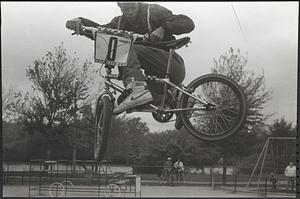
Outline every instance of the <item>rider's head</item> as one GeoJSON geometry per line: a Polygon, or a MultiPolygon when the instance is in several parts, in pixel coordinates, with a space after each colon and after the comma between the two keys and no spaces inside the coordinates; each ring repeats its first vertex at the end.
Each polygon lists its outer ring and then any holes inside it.
{"type": "Polygon", "coordinates": [[[117,3],[121,10],[123,14],[130,23],[134,24],[136,21],[136,20],[140,6],[140,3],[136,2],[119,2],[117,3]]]}

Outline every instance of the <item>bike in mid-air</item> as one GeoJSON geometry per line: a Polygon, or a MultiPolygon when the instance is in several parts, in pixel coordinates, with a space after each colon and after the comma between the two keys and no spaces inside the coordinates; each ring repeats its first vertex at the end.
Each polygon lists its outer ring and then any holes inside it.
{"type": "Polygon", "coordinates": [[[145,35],[138,34],[133,32],[100,27],[95,28],[82,26],[82,30],[92,33],[94,37],[94,56],[95,62],[102,63],[100,71],[100,75],[105,79],[105,89],[100,93],[96,102],[95,116],[96,120],[96,128],[94,146],[94,158],[98,161],[102,160],[106,149],[113,113],[114,106],[120,103],[124,98],[120,94],[116,101],[117,92],[123,94],[126,89],[111,81],[114,80],[121,80],[119,73],[113,73],[114,67],[126,67],[128,57],[132,45],[136,43],[155,47],[164,48],[169,50],[169,56],[166,74],[164,78],[160,78],[153,76],[145,76],[146,83],[157,83],[163,85],[163,91],[159,95],[152,92],[154,99],[152,103],[127,111],[128,112],[150,112],[155,120],[162,123],[169,122],[175,113],[179,118],[185,129],[195,137],[199,139],[210,141],[221,140],[233,134],[242,128],[247,116],[247,103],[246,98],[240,86],[232,79],[223,75],[217,74],[208,74],[200,76],[192,81],[187,85],[176,85],[170,81],[170,73],[174,51],[186,45],[190,42],[190,37],[185,37],[178,40],[157,42],[151,43],[145,39],[145,35]],[[103,67],[107,70],[105,76],[101,72],[103,67]]]}

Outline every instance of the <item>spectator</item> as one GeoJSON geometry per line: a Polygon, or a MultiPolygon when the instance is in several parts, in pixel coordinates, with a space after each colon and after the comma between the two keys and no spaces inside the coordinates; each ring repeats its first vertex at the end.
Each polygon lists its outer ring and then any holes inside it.
{"type": "Polygon", "coordinates": [[[285,172],[285,176],[286,176],[288,180],[287,187],[287,191],[289,188],[291,184],[291,191],[295,190],[294,189],[294,183],[296,175],[296,168],[293,164],[293,162],[290,162],[288,166],[286,167],[285,172]]]}
{"type": "Polygon", "coordinates": [[[276,188],[277,180],[275,175],[272,171],[270,174],[271,191],[274,192],[276,191],[276,188]]]}
{"type": "Polygon", "coordinates": [[[177,182],[181,181],[182,183],[183,179],[183,175],[184,169],[183,163],[179,157],[176,163],[175,161],[174,167],[176,172],[177,182]]]}
{"type": "Polygon", "coordinates": [[[171,161],[172,159],[170,157],[165,161],[164,166],[164,181],[165,185],[167,183],[169,183],[169,181],[172,171],[172,161],[171,161]]]}
{"type": "Polygon", "coordinates": [[[159,172],[158,176],[160,180],[160,183],[163,183],[165,178],[165,172],[163,166],[160,170],[160,174],[159,172]]]}

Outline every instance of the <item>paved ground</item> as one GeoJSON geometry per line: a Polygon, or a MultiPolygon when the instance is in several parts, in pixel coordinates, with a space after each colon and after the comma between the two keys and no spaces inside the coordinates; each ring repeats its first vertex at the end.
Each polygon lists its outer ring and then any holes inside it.
{"type": "MultiPolygon", "coordinates": [[[[239,192],[233,193],[227,190],[219,189],[214,190],[210,187],[186,186],[187,185],[182,186],[176,185],[178,186],[142,186],[142,197],[228,197],[232,198],[251,197],[262,197],[255,193],[245,193],[239,192]]],[[[3,197],[28,197],[28,186],[22,185],[4,185],[3,188],[3,197]]],[[[96,197],[98,193],[82,193],[74,192],[72,193],[67,193],[67,196],[82,197],[96,197]]],[[[268,195],[268,197],[277,197],[281,198],[286,197],[292,197],[292,195],[287,196],[281,195],[268,195]]],[[[40,195],[43,196],[49,197],[49,196],[47,191],[40,195]]],[[[121,194],[121,196],[126,196],[130,197],[134,196],[133,194],[129,195],[121,194]]],[[[99,195],[104,197],[104,194],[99,195]]],[[[81,188],[85,188],[82,185],[81,188]]],[[[37,192],[35,192],[36,197],[37,192]]]]}

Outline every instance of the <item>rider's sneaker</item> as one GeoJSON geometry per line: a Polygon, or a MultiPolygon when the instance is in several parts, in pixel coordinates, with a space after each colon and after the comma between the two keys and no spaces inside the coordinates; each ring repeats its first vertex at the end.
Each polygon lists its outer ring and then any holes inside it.
{"type": "MultiPolygon", "coordinates": [[[[178,130],[180,130],[182,128],[183,124],[183,122],[179,114],[181,113],[177,113],[176,116],[175,128],[178,130]]],[[[193,107],[196,101],[195,99],[191,98],[190,99],[189,97],[188,102],[187,108],[189,108],[193,107]]]]}
{"type": "Polygon", "coordinates": [[[113,111],[114,114],[118,114],[129,109],[132,109],[137,107],[148,103],[154,100],[153,99],[153,98],[149,90],[148,90],[146,82],[140,81],[132,81],[126,86],[126,90],[128,90],[130,91],[130,95],[121,102],[113,111]]]}

